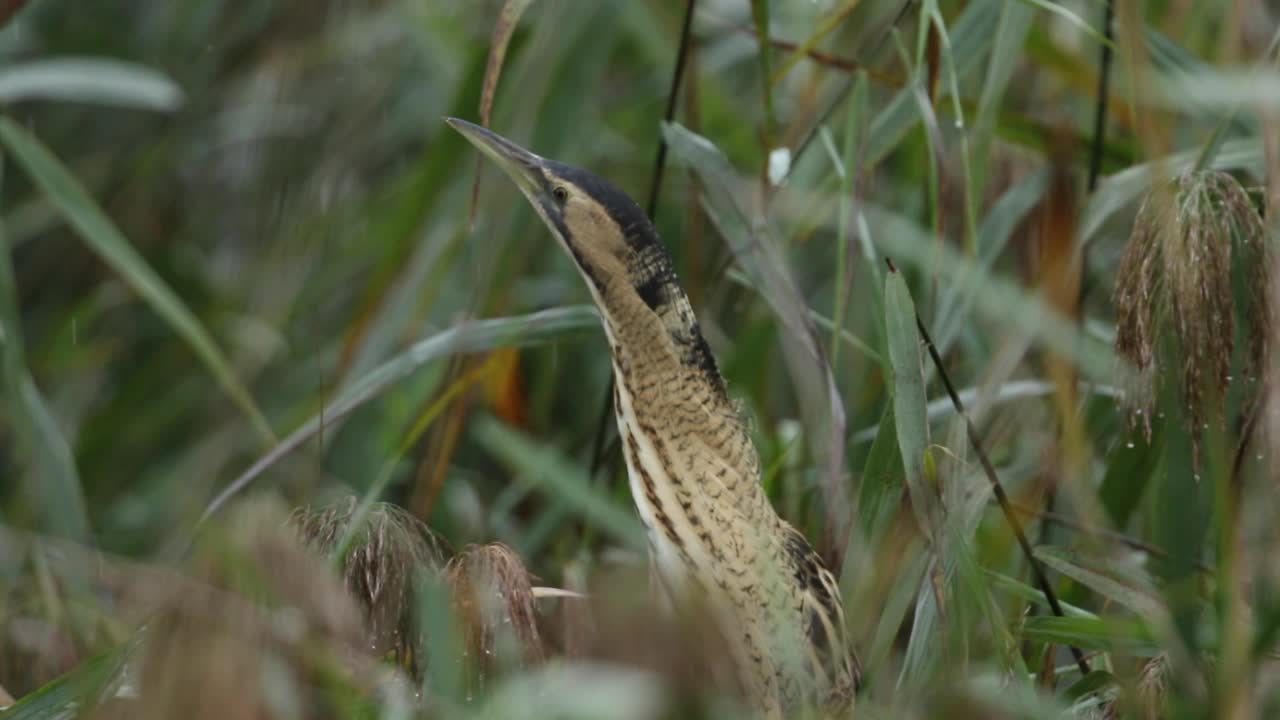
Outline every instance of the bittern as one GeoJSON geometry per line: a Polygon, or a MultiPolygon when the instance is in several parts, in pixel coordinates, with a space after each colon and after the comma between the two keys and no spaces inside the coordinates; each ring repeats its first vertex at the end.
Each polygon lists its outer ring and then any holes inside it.
{"type": "Polygon", "coordinates": [[[647,532],[657,576],[673,601],[697,592],[720,613],[738,676],[748,697],[767,717],[779,717],[802,706],[850,706],[859,669],[848,643],[838,584],[803,535],[777,515],[762,488],[758,454],[674,271],[673,264],[650,219],[623,191],[589,171],[539,156],[482,127],[450,117],[447,121],[511,178],[579,270],[596,305],[610,345],[614,378],[614,408],[634,501],[647,532]]]}

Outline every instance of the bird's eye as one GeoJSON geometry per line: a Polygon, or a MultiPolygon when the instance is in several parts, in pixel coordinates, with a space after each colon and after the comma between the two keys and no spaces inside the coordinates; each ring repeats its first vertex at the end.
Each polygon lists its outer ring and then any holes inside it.
{"type": "Polygon", "coordinates": [[[568,201],[569,194],[568,189],[562,185],[558,185],[553,188],[552,193],[554,198],[558,203],[563,204],[568,201]]]}

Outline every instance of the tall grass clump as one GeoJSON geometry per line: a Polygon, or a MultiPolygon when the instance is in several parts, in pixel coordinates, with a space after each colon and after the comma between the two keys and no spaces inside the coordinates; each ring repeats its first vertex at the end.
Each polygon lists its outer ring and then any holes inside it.
{"type": "Polygon", "coordinates": [[[849,635],[864,670],[852,718],[1184,719],[1280,717],[1280,528],[1274,414],[1259,403],[1276,392],[1277,211],[1280,12],[1269,2],[926,0],[717,1],[0,0],[0,705],[0,720],[71,718],[743,718],[729,638],[704,600],[657,587],[614,430],[609,345],[582,279],[516,189],[477,159],[441,117],[475,120],[544,156],[586,168],[616,184],[651,214],[735,401],[750,424],[769,501],[838,571],[849,635]]]}

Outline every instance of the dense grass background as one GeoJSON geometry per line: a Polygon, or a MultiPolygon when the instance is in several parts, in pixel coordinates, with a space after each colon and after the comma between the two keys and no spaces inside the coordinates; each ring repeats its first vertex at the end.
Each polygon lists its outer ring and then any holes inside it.
{"type": "MultiPolygon", "coordinates": [[[[540,154],[593,169],[647,204],[660,142],[670,144],[655,216],[731,388],[753,421],[774,505],[837,563],[866,682],[859,713],[869,717],[1272,716],[1280,707],[1272,671],[1278,626],[1274,452],[1263,411],[1270,342],[1269,290],[1280,91],[1273,46],[1278,14],[1265,2],[1116,1],[1113,40],[1101,0],[696,1],[682,87],[670,97],[686,6],[677,2],[366,0],[29,0],[0,29],[0,344],[0,686],[19,699],[72,671],[22,707],[45,718],[98,680],[162,600],[131,591],[174,574],[235,578],[235,550],[191,550],[192,537],[236,536],[243,508],[321,505],[349,496],[400,504],[452,546],[503,541],[544,586],[588,588],[620,567],[646,572],[610,419],[597,472],[592,473],[608,379],[607,349],[577,274],[507,180],[478,160],[441,117],[479,118],[486,82],[493,88],[491,127],[540,154]],[[1066,613],[1053,617],[914,325],[913,309],[928,330],[1066,613]],[[1150,297],[1113,292],[1131,238],[1160,246],[1150,297]],[[1118,316],[1127,312],[1155,329],[1121,348],[1148,347],[1156,369],[1114,351],[1118,316]],[[1206,185],[1170,189],[1174,175],[1225,170],[1206,185]],[[1081,648],[1092,671],[1084,678],[1067,647],[1081,648]],[[1102,88],[1103,45],[1115,47],[1102,88]]],[[[560,659],[577,600],[538,599],[548,657],[502,663],[478,689],[453,676],[448,604],[429,580],[411,602],[428,637],[421,706],[402,707],[357,678],[314,672],[295,684],[362,699],[329,707],[340,717],[533,713],[528,699],[611,691],[614,699],[577,708],[584,717],[645,717],[663,711],[651,675],[560,659]]],[[[713,714],[714,702],[689,702],[679,712],[713,714]]],[[[194,642],[188,684],[204,678],[194,642]]]]}

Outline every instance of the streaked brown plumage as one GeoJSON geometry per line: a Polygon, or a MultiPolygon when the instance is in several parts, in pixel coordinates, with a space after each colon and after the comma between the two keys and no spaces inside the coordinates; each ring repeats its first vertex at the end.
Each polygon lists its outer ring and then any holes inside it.
{"type": "Polygon", "coordinates": [[[744,689],[765,716],[776,717],[804,704],[850,706],[859,668],[847,642],[841,601],[836,581],[804,537],[776,514],[762,490],[758,455],[715,363],[665,249],[647,217],[624,193],[590,172],[537,156],[485,129],[452,118],[448,122],[500,166],[512,178],[580,270],[598,307],[610,345],[615,381],[615,409],[634,501],[647,529],[658,576],[674,601],[690,592],[702,593],[721,611],[744,689]]]}

